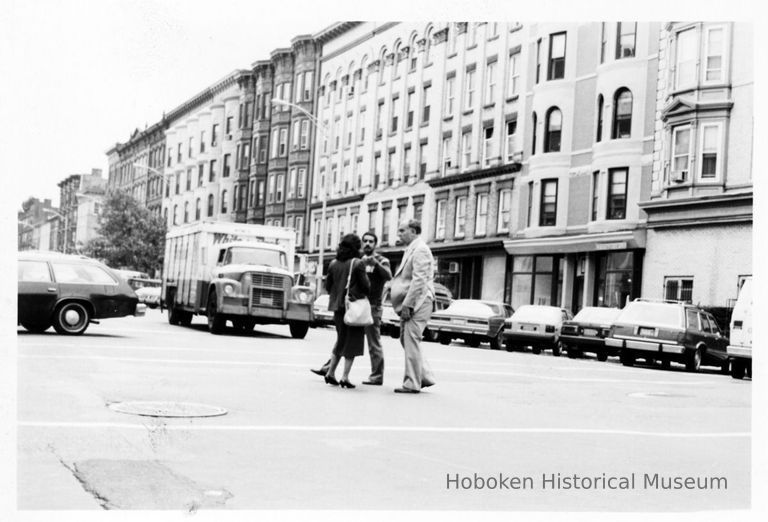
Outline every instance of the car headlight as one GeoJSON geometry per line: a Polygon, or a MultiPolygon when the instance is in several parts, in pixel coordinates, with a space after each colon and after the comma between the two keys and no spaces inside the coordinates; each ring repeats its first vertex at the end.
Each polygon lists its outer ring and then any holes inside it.
{"type": "Polygon", "coordinates": [[[293,292],[293,299],[301,303],[308,303],[312,301],[312,293],[310,289],[304,288],[295,288],[293,292]]]}
{"type": "Polygon", "coordinates": [[[231,284],[225,284],[223,290],[224,290],[224,294],[228,296],[231,295],[234,291],[234,286],[231,284]]]}

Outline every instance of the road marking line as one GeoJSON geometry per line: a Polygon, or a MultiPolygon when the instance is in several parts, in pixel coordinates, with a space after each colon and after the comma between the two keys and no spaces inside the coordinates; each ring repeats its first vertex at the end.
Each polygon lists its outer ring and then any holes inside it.
{"type": "MultiPolygon", "coordinates": [[[[273,431],[318,432],[330,431],[345,432],[418,432],[433,433],[542,434],[626,435],[633,436],[649,436],[667,438],[751,438],[751,432],[715,432],[711,433],[671,432],[658,432],[634,430],[562,428],[497,428],[467,427],[411,426],[341,426],[337,425],[323,426],[277,425],[185,425],[163,424],[161,429],[180,431],[239,431],[262,432],[273,431]]],[[[41,428],[111,428],[144,430],[158,428],[153,424],[144,424],[109,422],[59,422],[37,421],[17,421],[18,427],[41,428]]]]}
{"type": "MultiPolygon", "coordinates": [[[[60,359],[117,361],[127,362],[177,364],[234,366],[267,366],[306,369],[306,365],[302,364],[250,361],[195,360],[119,357],[67,355],[44,355],[20,354],[18,358],[33,359],[60,359]]],[[[448,369],[444,368],[437,368],[437,373],[447,373],[477,375],[491,375],[530,378],[548,381],[594,383],[623,383],[665,385],[711,385],[713,381],[665,381],[634,379],[614,379],[562,377],[514,372],[448,369]]]]}

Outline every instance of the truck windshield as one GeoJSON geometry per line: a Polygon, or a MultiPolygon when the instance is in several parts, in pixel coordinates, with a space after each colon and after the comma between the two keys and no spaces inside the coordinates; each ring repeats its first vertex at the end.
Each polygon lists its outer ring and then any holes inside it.
{"type": "Polygon", "coordinates": [[[277,250],[254,248],[235,247],[230,249],[229,262],[231,264],[263,265],[273,267],[287,268],[287,262],[285,253],[277,250]]]}

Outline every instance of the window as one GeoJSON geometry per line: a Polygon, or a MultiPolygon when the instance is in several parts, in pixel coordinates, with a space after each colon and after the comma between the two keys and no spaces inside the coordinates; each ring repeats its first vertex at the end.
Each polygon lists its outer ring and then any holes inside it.
{"type": "Polygon", "coordinates": [[[413,215],[414,219],[421,221],[422,220],[423,210],[423,202],[414,202],[413,209],[413,215]]]}
{"type": "Polygon", "coordinates": [[[354,190],[353,180],[352,179],[351,168],[348,160],[344,165],[342,172],[344,189],[343,187],[343,193],[346,194],[353,190],[354,190]]]}
{"type": "Polygon", "coordinates": [[[201,217],[201,199],[197,197],[196,201],[195,210],[195,221],[199,221],[201,217]]]}
{"type": "Polygon", "coordinates": [[[182,145],[180,142],[177,146],[177,163],[180,163],[182,160],[182,145]]]}
{"type": "Polygon", "coordinates": [[[319,250],[321,239],[321,220],[319,219],[315,219],[314,222],[314,247],[319,250]]]}
{"type": "Polygon", "coordinates": [[[689,125],[673,128],[672,147],[672,162],[673,180],[678,181],[682,181],[688,179],[688,175],[690,159],[690,145],[691,129],[689,125]]]}
{"type": "Polygon", "coordinates": [[[374,172],[373,187],[374,189],[378,188],[380,183],[381,177],[381,157],[380,153],[377,153],[374,158],[374,172]]]}
{"type": "Polygon", "coordinates": [[[18,280],[28,282],[50,282],[51,278],[47,262],[42,261],[18,261],[18,280]]]}
{"type": "Polygon", "coordinates": [[[487,105],[493,103],[495,98],[496,76],[496,62],[492,62],[487,64],[486,69],[485,94],[485,98],[484,103],[487,105]]]}
{"type": "Polygon", "coordinates": [[[483,166],[490,166],[492,157],[494,153],[493,148],[493,140],[494,126],[489,126],[484,128],[483,155],[483,166]]]}
{"type": "Polygon", "coordinates": [[[397,165],[396,153],[396,149],[393,149],[388,152],[387,174],[387,178],[386,182],[387,186],[391,186],[395,177],[395,172],[397,165]]]}
{"type": "Polygon", "coordinates": [[[266,196],[266,184],[264,180],[260,180],[258,183],[257,206],[262,206],[265,204],[266,196]]]}
{"type": "Polygon", "coordinates": [[[471,130],[463,133],[462,136],[462,141],[461,148],[462,146],[461,159],[461,169],[466,170],[469,168],[471,160],[472,136],[471,130]]]}
{"type": "Polygon", "coordinates": [[[186,184],[185,188],[186,192],[191,190],[192,180],[192,169],[187,169],[186,178],[186,184]]]}
{"type": "Polygon", "coordinates": [[[175,193],[176,195],[180,194],[180,178],[181,174],[179,173],[177,173],[175,177],[175,193]]]}
{"type": "Polygon", "coordinates": [[[269,203],[273,203],[275,199],[275,175],[273,174],[268,177],[268,189],[267,202],[269,203]]]}
{"type": "Polygon", "coordinates": [[[430,99],[431,85],[426,85],[423,87],[422,104],[423,108],[422,113],[422,123],[425,124],[429,122],[430,116],[430,99]]]}
{"type": "Polygon", "coordinates": [[[218,130],[219,124],[213,124],[211,132],[211,146],[213,147],[217,146],[218,140],[218,130]]]}
{"type": "Polygon", "coordinates": [[[547,111],[545,133],[544,152],[559,152],[561,148],[562,115],[560,111],[557,107],[552,107],[547,111]]]}
{"type": "Polygon", "coordinates": [[[478,24],[474,22],[467,22],[467,48],[470,48],[476,45],[477,41],[477,28],[478,24]]]}
{"type": "Polygon", "coordinates": [[[425,37],[424,56],[424,66],[429,65],[431,62],[430,52],[431,50],[432,29],[430,28],[427,32],[425,37]]]}
{"type": "Polygon", "coordinates": [[[534,155],[536,154],[537,128],[537,115],[535,110],[532,115],[532,147],[531,154],[534,155]]]}
{"type": "Polygon", "coordinates": [[[362,157],[358,157],[356,160],[354,174],[356,181],[356,186],[359,191],[362,186],[363,159],[362,157]]]}
{"type": "Polygon", "coordinates": [[[399,97],[395,96],[392,100],[391,109],[391,125],[390,132],[395,133],[398,127],[398,119],[400,111],[399,101],[400,101],[399,97]]]}
{"type": "Polygon", "coordinates": [[[413,125],[414,120],[414,116],[415,92],[412,90],[407,93],[407,110],[406,129],[410,129],[413,125]]]}
{"type": "Polygon", "coordinates": [[[420,180],[424,180],[426,175],[427,167],[427,142],[422,142],[419,146],[419,155],[418,162],[419,166],[418,179],[420,180]]]}
{"type": "Polygon", "coordinates": [[[513,119],[506,122],[506,135],[505,139],[506,155],[506,161],[509,162],[513,161],[515,153],[517,152],[516,138],[516,134],[517,120],[513,119]]]}
{"type": "Polygon", "coordinates": [[[705,33],[705,45],[704,82],[718,82],[723,81],[724,59],[724,29],[721,27],[713,27],[707,29],[705,33]]]}
{"type": "Polygon", "coordinates": [[[590,221],[597,221],[598,211],[599,185],[599,171],[594,171],[592,175],[592,181],[591,204],[591,214],[590,221]]]}
{"type": "Polygon", "coordinates": [[[168,155],[167,166],[172,166],[172,148],[170,145],[168,148],[168,155]]]}
{"type": "Polygon", "coordinates": [[[475,72],[474,65],[471,69],[467,69],[465,77],[465,110],[468,110],[472,108],[474,103],[475,81],[475,72]]]}
{"type": "Polygon", "coordinates": [[[280,132],[278,128],[274,128],[272,132],[271,145],[271,153],[270,158],[274,158],[278,157],[279,131],[280,132]]]}
{"type": "Polygon", "coordinates": [[[475,235],[476,236],[481,236],[486,235],[488,208],[488,194],[478,194],[476,198],[475,235]]]}
{"type": "Polygon", "coordinates": [[[309,120],[304,119],[301,120],[300,133],[300,148],[303,150],[307,150],[309,143],[309,120]]]}
{"type": "Polygon", "coordinates": [[[621,168],[619,169],[610,169],[608,175],[609,176],[606,219],[613,220],[626,219],[627,187],[627,182],[628,168],[621,168]]]}
{"type": "Polygon", "coordinates": [[[601,33],[600,56],[600,62],[601,64],[605,62],[607,42],[606,22],[601,22],[601,33]]]}
{"type": "Polygon", "coordinates": [[[266,162],[267,158],[267,141],[268,136],[258,136],[258,162],[262,163],[266,162]]]}
{"type": "Polygon", "coordinates": [[[326,243],[326,247],[331,248],[333,240],[333,229],[334,217],[327,217],[325,221],[326,243]]]}
{"type": "Polygon", "coordinates": [[[193,157],[193,138],[191,137],[189,137],[188,142],[188,156],[189,158],[193,157]]]}
{"type": "Polygon", "coordinates": [[[301,120],[294,120],[293,125],[291,136],[291,142],[292,150],[296,150],[299,148],[300,128],[301,120]]]}
{"type": "Polygon", "coordinates": [[[409,179],[411,172],[411,168],[412,156],[411,152],[412,150],[410,144],[404,146],[403,155],[403,166],[402,170],[403,174],[403,181],[405,182],[409,179]]]}
{"type": "Polygon", "coordinates": [[[442,146],[442,151],[441,176],[445,176],[452,165],[451,153],[452,147],[452,136],[448,135],[443,137],[442,146]]]}
{"type": "Polygon", "coordinates": [[[436,225],[435,232],[435,239],[444,239],[445,237],[446,206],[446,199],[441,199],[436,202],[436,217],[435,221],[436,225]]]}
{"type": "Polygon", "coordinates": [[[99,266],[53,261],[51,264],[56,282],[61,283],[73,283],[92,284],[116,286],[116,282],[111,275],[99,266]]]}
{"type": "Polygon", "coordinates": [[[287,191],[287,199],[293,199],[295,195],[295,188],[297,172],[297,168],[290,168],[289,173],[287,191]]]}
{"type": "Polygon", "coordinates": [[[677,37],[675,71],[676,71],[675,86],[678,89],[696,84],[697,40],[696,34],[694,29],[689,29],[679,33],[677,37]]]}
{"type": "Polygon", "coordinates": [[[700,160],[700,176],[702,180],[710,180],[719,178],[720,164],[720,157],[719,153],[720,145],[720,135],[721,123],[708,124],[701,124],[701,133],[702,137],[701,141],[700,160]]]}
{"type": "Polygon", "coordinates": [[[636,32],[637,22],[617,22],[616,49],[616,60],[635,56],[636,32]]]}
{"type": "Polygon", "coordinates": [[[352,117],[352,113],[348,113],[346,120],[346,125],[347,135],[345,145],[345,147],[349,148],[353,141],[353,132],[352,117]]]}
{"type": "Polygon", "coordinates": [[[376,137],[379,138],[383,132],[382,127],[383,112],[384,106],[384,102],[380,101],[377,106],[376,119],[376,137]]]}
{"type": "Polygon", "coordinates": [[[178,218],[177,214],[178,212],[178,205],[174,205],[173,210],[173,225],[178,225],[178,218]]]}
{"type": "Polygon", "coordinates": [[[666,276],[664,280],[665,295],[665,299],[682,301],[692,303],[693,277],[678,277],[666,276]]]}
{"type": "Polygon", "coordinates": [[[304,198],[305,196],[306,172],[306,168],[299,168],[298,173],[296,191],[296,198],[304,198]]]}
{"type": "Polygon", "coordinates": [[[284,174],[280,173],[282,174],[277,174],[276,179],[276,198],[275,200],[277,204],[283,202],[284,186],[284,174]]]}
{"type": "Polygon", "coordinates": [[[232,130],[233,116],[229,116],[226,118],[225,127],[225,131],[229,139],[232,132],[232,130]]]}
{"type": "Polygon", "coordinates": [[[509,231],[511,224],[511,213],[512,191],[509,189],[504,189],[499,191],[498,204],[498,211],[497,232],[502,233],[509,231]]]}
{"type": "Polygon", "coordinates": [[[390,222],[391,208],[384,208],[382,211],[382,244],[386,245],[389,243],[390,235],[390,222]]]}
{"type": "Polygon", "coordinates": [[[541,63],[541,45],[542,41],[539,37],[536,44],[536,60],[535,79],[535,83],[539,83],[540,79],[541,63]]]}
{"type": "Polygon", "coordinates": [[[533,183],[532,181],[528,183],[527,202],[526,228],[531,226],[532,211],[533,203],[533,183]]]}
{"type": "Polygon", "coordinates": [[[520,52],[516,52],[510,56],[509,59],[508,72],[507,93],[506,95],[508,99],[518,95],[519,91],[519,70],[520,52]]]}
{"type": "Polygon", "coordinates": [[[458,196],[455,201],[455,215],[454,238],[462,238],[465,236],[466,216],[466,210],[467,196],[458,196]]]}
{"type": "Polygon", "coordinates": [[[295,216],[295,223],[294,227],[296,232],[296,247],[303,247],[303,216],[295,216]]]}
{"type": "Polygon", "coordinates": [[[230,173],[230,154],[225,154],[223,160],[223,168],[222,177],[227,178],[225,177],[229,177],[230,173]]]}
{"type": "Polygon", "coordinates": [[[200,143],[199,152],[204,154],[205,150],[205,131],[201,131],[200,134],[200,143]]]}
{"type": "Polygon", "coordinates": [[[226,214],[228,210],[227,207],[227,191],[226,189],[222,191],[221,198],[221,213],[226,214]]]}
{"type": "Polygon", "coordinates": [[[550,35],[549,45],[548,80],[560,79],[564,78],[565,66],[566,33],[558,33],[550,35]]]}
{"type": "Polygon", "coordinates": [[[602,94],[599,94],[597,101],[597,121],[596,142],[600,142],[602,140],[603,124],[604,99],[602,94]]]}
{"type": "Polygon", "coordinates": [[[287,140],[288,128],[281,128],[279,131],[279,156],[282,157],[286,156],[287,152],[287,140]]]}
{"type": "Polygon", "coordinates": [[[452,116],[454,112],[455,94],[455,76],[451,76],[446,79],[445,90],[446,97],[445,106],[445,117],[452,116]]]}
{"type": "Polygon", "coordinates": [[[622,139],[631,137],[632,101],[632,93],[627,89],[619,89],[616,93],[614,99],[614,111],[612,139],[622,139]]]}
{"type": "Polygon", "coordinates": [[[557,197],[557,180],[542,180],[541,184],[540,217],[539,226],[556,226],[557,197]]]}
{"type": "Polygon", "coordinates": [[[303,94],[303,100],[308,101],[312,99],[313,89],[313,71],[308,71],[304,73],[303,94]]]}

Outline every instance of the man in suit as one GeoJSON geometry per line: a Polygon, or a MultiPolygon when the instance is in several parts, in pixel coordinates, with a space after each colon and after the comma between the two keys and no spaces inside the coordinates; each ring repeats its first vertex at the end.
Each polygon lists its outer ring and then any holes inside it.
{"type": "Polygon", "coordinates": [[[405,352],[405,373],[402,387],[394,389],[395,393],[419,393],[423,387],[432,386],[435,382],[429,365],[422,355],[420,348],[420,343],[424,330],[431,315],[435,296],[433,283],[434,275],[434,259],[430,249],[421,236],[421,223],[417,220],[410,220],[399,225],[398,236],[402,243],[407,246],[400,264],[391,283],[391,299],[394,310],[401,318],[400,340],[405,352]]]}
{"type": "MultiPolygon", "coordinates": [[[[389,260],[375,251],[378,239],[374,232],[370,231],[363,234],[362,239],[364,255],[362,259],[371,284],[370,302],[372,315],[374,320],[373,324],[364,328],[368,345],[371,364],[371,373],[368,379],[362,382],[366,385],[383,385],[384,362],[380,330],[382,315],[382,297],[385,283],[392,278],[389,260]]],[[[330,365],[330,359],[319,369],[310,369],[314,373],[321,376],[325,376],[330,365]]]]}

